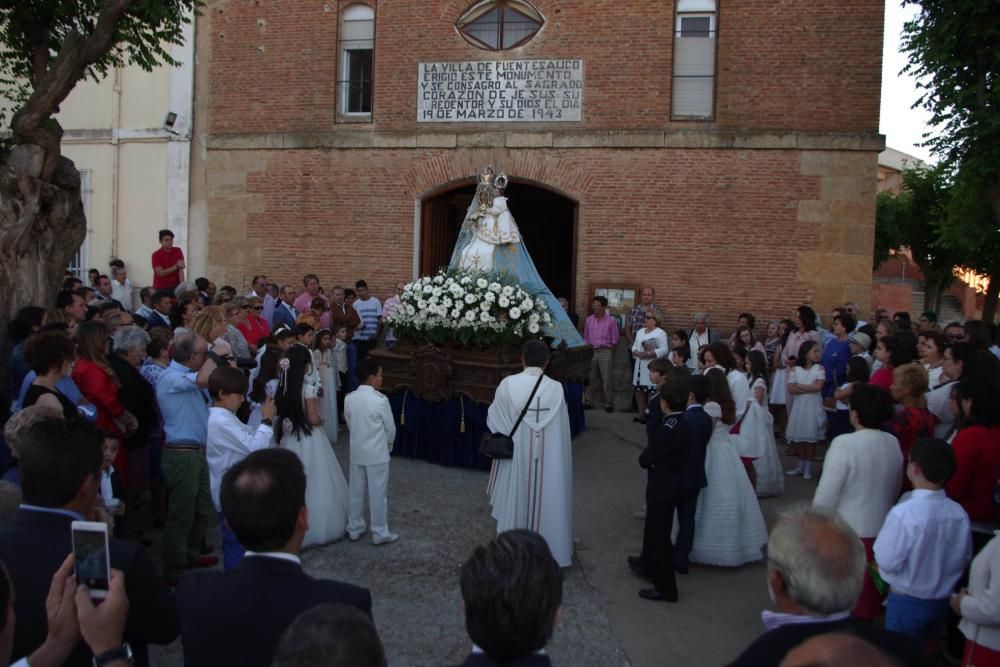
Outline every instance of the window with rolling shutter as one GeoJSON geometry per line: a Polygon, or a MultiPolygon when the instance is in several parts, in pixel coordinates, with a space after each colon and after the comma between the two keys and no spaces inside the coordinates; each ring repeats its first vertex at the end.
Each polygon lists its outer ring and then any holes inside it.
{"type": "Polygon", "coordinates": [[[672,98],[672,117],[676,119],[711,119],[714,115],[714,104],[717,34],[716,0],[678,0],[675,19],[672,98]]]}
{"type": "Polygon", "coordinates": [[[340,113],[347,116],[370,116],[372,112],[374,44],[374,10],[366,5],[355,4],[347,7],[342,11],[340,31],[340,61],[338,90],[340,113]]]}

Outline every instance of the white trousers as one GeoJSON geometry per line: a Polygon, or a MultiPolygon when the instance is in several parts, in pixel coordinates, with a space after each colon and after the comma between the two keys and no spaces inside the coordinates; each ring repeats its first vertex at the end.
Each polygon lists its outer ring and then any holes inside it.
{"type": "Polygon", "coordinates": [[[389,462],[372,465],[350,465],[350,495],[349,518],[347,530],[350,536],[355,539],[365,532],[364,507],[366,485],[368,494],[372,537],[385,538],[390,535],[387,519],[387,494],[389,470],[389,462]]]}

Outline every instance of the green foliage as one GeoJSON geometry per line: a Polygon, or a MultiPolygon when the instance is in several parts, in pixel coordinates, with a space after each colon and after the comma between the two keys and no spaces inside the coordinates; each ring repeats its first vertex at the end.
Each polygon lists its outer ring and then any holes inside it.
{"type": "MultiPolygon", "coordinates": [[[[125,4],[129,7],[114,29],[111,48],[103,53],[88,54],[84,77],[100,81],[112,68],[132,63],[148,71],[160,64],[175,64],[169,53],[170,46],[182,44],[182,27],[191,21],[191,11],[201,5],[200,0],[0,0],[0,88],[16,107],[24,103],[35,90],[43,86],[50,69],[68,42],[93,34],[101,14],[108,7],[125,4]]],[[[7,122],[13,110],[7,109],[7,122]]]]}
{"type": "Polygon", "coordinates": [[[941,227],[941,243],[953,249],[961,258],[961,265],[987,275],[1000,273],[1000,231],[993,211],[988,202],[987,185],[976,171],[960,169],[955,179],[947,212],[941,227]]]}
{"type": "Polygon", "coordinates": [[[920,6],[920,15],[904,25],[902,49],[910,57],[904,71],[914,75],[922,92],[915,105],[923,107],[932,114],[931,124],[941,129],[936,134],[925,135],[926,144],[952,168],[962,167],[995,174],[1000,166],[1000,90],[997,77],[1000,73],[1000,0],[904,0],[904,4],[920,6]]]}
{"type": "Polygon", "coordinates": [[[960,252],[943,238],[943,231],[950,206],[952,184],[946,168],[939,166],[907,169],[902,174],[903,188],[900,194],[881,193],[877,198],[875,259],[876,267],[889,256],[889,250],[905,246],[910,248],[914,261],[921,268],[929,282],[947,284],[951,277],[953,268],[962,262],[960,252]]]}
{"type": "Polygon", "coordinates": [[[877,195],[876,202],[876,217],[875,236],[873,254],[873,270],[877,270],[880,266],[892,256],[892,252],[903,246],[903,235],[902,230],[908,217],[910,207],[909,198],[906,194],[896,195],[890,192],[882,192],[877,195]]]}

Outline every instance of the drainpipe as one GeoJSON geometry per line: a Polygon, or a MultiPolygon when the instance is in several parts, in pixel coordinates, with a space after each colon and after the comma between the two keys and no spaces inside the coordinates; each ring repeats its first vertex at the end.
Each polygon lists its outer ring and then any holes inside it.
{"type": "Polygon", "coordinates": [[[118,202],[119,180],[120,143],[119,138],[122,96],[121,68],[116,66],[114,76],[112,114],[111,124],[112,164],[110,183],[111,189],[111,220],[110,259],[117,257],[118,221],[119,200],[118,202]]]}

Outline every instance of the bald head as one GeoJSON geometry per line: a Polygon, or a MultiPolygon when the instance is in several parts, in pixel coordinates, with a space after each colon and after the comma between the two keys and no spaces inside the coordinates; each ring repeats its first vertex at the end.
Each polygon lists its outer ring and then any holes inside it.
{"type": "Polygon", "coordinates": [[[801,644],[786,655],[779,667],[857,667],[863,665],[867,667],[894,667],[895,662],[873,645],[856,636],[842,633],[829,633],[816,636],[801,644]]]}

